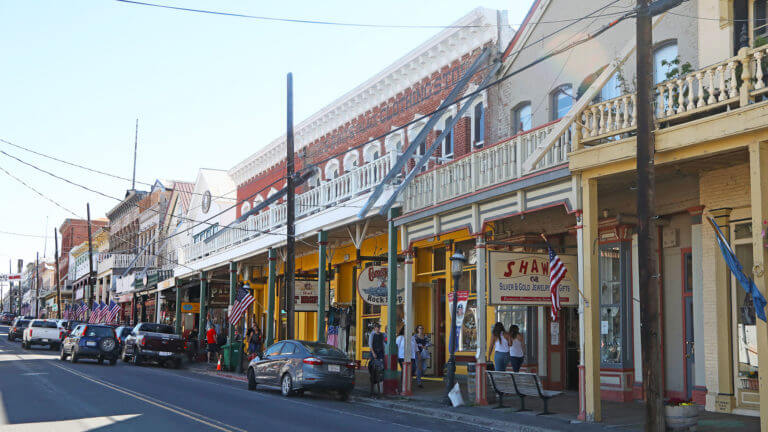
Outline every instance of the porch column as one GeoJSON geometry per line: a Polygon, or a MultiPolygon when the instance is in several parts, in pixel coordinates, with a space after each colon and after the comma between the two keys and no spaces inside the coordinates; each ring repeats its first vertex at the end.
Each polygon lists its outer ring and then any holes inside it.
{"type": "MultiPolygon", "coordinates": [[[[412,395],[412,386],[411,371],[414,366],[412,362],[412,351],[411,340],[414,329],[413,281],[413,254],[411,250],[405,250],[404,275],[404,301],[405,329],[404,334],[405,338],[404,357],[404,361],[402,373],[402,382],[401,386],[403,395],[412,395]]],[[[408,243],[403,236],[403,246],[407,247],[408,243]]],[[[404,237],[405,231],[403,226],[402,231],[404,237]]]]}
{"type": "Polygon", "coordinates": [[[199,273],[200,283],[199,316],[198,337],[200,341],[205,340],[206,334],[206,327],[207,317],[206,302],[208,285],[207,276],[207,272],[204,271],[199,273]]]}
{"type": "Polygon", "coordinates": [[[273,344],[274,338],[275,301],[276,264],[276,255],[274,249],[270,248],[268,251],[268,295],[267,302],[268,306],[265,332],[266,335],[264,347],[268,347],[273,344]]]}
{"type": "Polygon", "coordinates": [[[319,247],[318,256],[318,302],[317,325],[317,341],[322,343],[325,339],[325,316],[326,292],[325,288],[326,284],[326,261],[328,238],[327,231],[321,230],[318,234],[318,243],[319,247]]]}
{"type": "Polygon", "coordinates": [[[584,284],[583,289],[585,304],[583,317],[584,325],[584,398],[585,420],[591,422],[601,422],[600,369],[600,324],[599,309],[600,299],[598,261],[598,203],[597,180],[592,178],[582,179],[583,221],[582,247],[584,266],[584,284]]]}
{"type": "MultiPolygon", "coordinates": [[[[585,349],[585,329],[584,325],[585,299],[579,292],[579,303],[578,307],[579,323],[579,355],[578,378],[579,404],[578,419],[584,421],[586,417],[585,396],[585,371],[584,367],[585,349]]],[[[577,254],[578,279],[577,283],[581,290],[585,286],[584,263],[584,250],[583,215],[581,211],[576,211],[576,218],[577,254]]]]}
{"type": "Polygon", "coordinates": [[[487,339],[486,331],[488,327],[487,320],[486,281],[487,280],[486,267],[486,247],[484,234],[482,231],[482,226],[479,226],[480,233],[476,237],[476,268],[477,314],[476,319],[477,341],[477,349],[475,383],[476,405],[487,405],[486,392],[486,367],[487,349],[486,345],[487,339]]]}
{"type": "Polygon", "coordinates": [[[400,215],[400,208],[391,208],[389,212],[388,223],[388,291],[387,310],[388,314],[387,327],[386,366],[384,377],[384,393],[392,395],[397,393],[397,348],[396,344],[397,328],[397,236],[397,231],[393,220],[400,215]]]}
{"type": "MultiPolygon", "coordinates": [[[[713,386],[708,385],[707,406],[712,406],[716,412],[730,413],[734,407],[734,379],[732,338],[731,309],[730,272],[715,241],[714,235],[710,234],[711,242],[710,246],[714,252],[714,296],[711,300],[714,304],[715,314],[710,324],[714,324],[714,331],[717,349],[715,355],[716,373],[713,378],[715,382],[713,386]]],[[[710,209],[709,211],[727,239],[730,241],[730,220],[731,208],[710,209]]],[[[748,275],[752,269],[745,269],[748,275]]]]}
{"type": "MultiPolygon", "coordinates": [[[[762,236],[764,221],[768,220],[768,198],[764,195],[768,188],[768,142],[751,143],[749,147],[750,163],[750,173],[753,249],[753,265],[752,273],[756,286],[763,295],[768,299],[768,274],[765,267],[768,262],[768,252],[765,247],[765,240],[762,236]]],[[[758,352],[758,358],[764,360],[759,362],[758,370],[759,382],[760,412],[761,430],[768,431],[768,360],[768,330],[766,322],[758,318],[756,322],[757,329],[756,333],[758,352]]],[[[750,269],[744,269],[746,273],[750,275],[750,269]]]]}
{"type": "Polygon", "coordinates": [[[175,318],[175,333],[180,335],[182,331],[181,312],[181,287],[177,279],[175,285],[176,295],[175,318]]]}
{"type": "MultiPolygon", "coordinates": [[[[229,316],[232,312],[232,308],[236,297],[237,287],[237,270],[235,262],[230,262],[229,265],[230,282],[229,293],[229,308],[227,316],[227,321],[229,321],[229,316]]],[[[232,343],[234,339],[235,324],[230,324],[228,327],[228,343],[232,343]]]]}
{"type": "Polygon", "coordinates": [[[156,323],[160,323],[161,311],[161,305],[162,307],[160,293],[158,290],[155,295],[156,296],[155,303],[155,321],[156,323]]]}

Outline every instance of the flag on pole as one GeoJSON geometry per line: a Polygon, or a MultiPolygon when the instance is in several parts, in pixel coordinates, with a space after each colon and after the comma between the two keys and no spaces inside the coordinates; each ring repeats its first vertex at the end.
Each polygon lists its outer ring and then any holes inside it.
{"type": "Polygon", "coordinates": [[[241,318],[247,309],[254,301],[254,297],[250,293],[248,289],[244,283],[239,289],[237,293],[235,301],[231,308],[229,319],[229,324],[235,325],[241,318]]]}
{"type": "Polygon", "coordinates": [[[713,218],[708,217],[710,224],[715,232],[717,242],[725,261],[735,278],[740,284],[747,294],[751,296],[755,310],[756,316],[766,322],[765,308],[767,303],[765,298],[759,290],[752,279],[745,274],[742,266],[719,227],[715,222],[713,218]]]}
{"type": "Polygon", "coordinates": [[[85,317],[85,313],[87,309],[87,305],[83,302],[81,300],[80,304],[77,309],[76,315],[76,319],[82,321],[85,317]]]}
{"type": "Polygon", "coordinates": [[[556,322],[561,308],[560,303],[560,297],[558,287],[560,283],[564,278],[567,272],[567,268],[554,251],[549,244],[547,244],[549,257],[550,294],[552,303],[551,312],[552,321],[556,322]]]}
{"type": "Polygon", "coordinates": [[[96,317],[96,323],[103,323],[107,311],[106,308],[106,304],[103,302],[99,302],[99,306],[97,310],[96,317]]]}
{"type": "Polygon", "coordinates": [[[99,307],[98,303],[94,302],[91,311],[88,323],[96,323],[96,318],[98,314],[98,311],[99,307]]]}
{"type": "Polygon", "coordinates": [[[119,304],[117,304],[112,301],[110,301],[110,305],[109,306],[108,311],[105,322],[107,323],[111,323],[115,321],[119,312],[120,308],[119,304]]]}

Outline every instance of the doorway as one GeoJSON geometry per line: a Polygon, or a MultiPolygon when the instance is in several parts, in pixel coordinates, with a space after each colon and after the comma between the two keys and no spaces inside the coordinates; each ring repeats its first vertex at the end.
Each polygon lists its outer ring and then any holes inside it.
{"type": "Polygon", "coordinates": [[[578,307],[564,307],[562,311],[564,325],[566,358],[565,361],[565,390],[579,391],[579,372],[578,368],[580,361],[579,323],[578,307]]]}
{"type": "Polygon", "coordinates": [[[434,340],[432,342],[434,345],[434,354],[432,358],[434,359],[433,372],[436,376],[443,376],[446,359],[446,351],[445,347],[446,337],[446,281],[443,277],[433,280],[434,291],[433,302],[433,313],[434,321],[432,324],[434,340]]]}
{"type": "Polygon", "coordinates": [[[693,397],[693,390],[695,382],[694,331],[693,284],[693,274],[692,255],[691,248],[685,248],[681,250],[682,295],[683,315],[683,359],[685,388],[686,398],[689,399],[693,397]]]}

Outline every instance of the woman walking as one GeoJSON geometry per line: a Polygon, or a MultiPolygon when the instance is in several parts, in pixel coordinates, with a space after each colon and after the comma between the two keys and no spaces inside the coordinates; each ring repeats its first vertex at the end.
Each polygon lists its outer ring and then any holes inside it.
{"type": "Polygon", "coordinates": [[[505,371],[510,359],[510,350],[508,337],[509,337],[508,333],[505,331],[504,326],[501,322],[497,322],[492,329],[492,344],[494,351],[494,370],[499,371],[505,371]]]}
{"type": "Polygon", "coordinates": [[[519,372],[524,359],[525,347],[524,338],[517,325],[512,325],[510,328],[510,332],[509,336],[511,343],[509,350],[510,356],[510,363],[514,372],[519,372]]]}
{"type": "Polygon", "coordinates": [[[427,368],[427,364],[430,357],[430,351],[427,349],[430,343],[424,332],[424,328],[422,325],[418,325],[416,334],[412,338],[412,346],[416,345],[414,350],[416,361],[415,370],[417,378],[417,384],[419,388],[423,387],[422,382],[422,378],[427,368]]]}
{"type": "Polygon", "coordinates": [[[253,358],[250,356],[260,356],[262,349],[262,339],[261,332],[258,326],[253,326],[249,331],[248,346],[248,350],[249,358],[253,358]]]}

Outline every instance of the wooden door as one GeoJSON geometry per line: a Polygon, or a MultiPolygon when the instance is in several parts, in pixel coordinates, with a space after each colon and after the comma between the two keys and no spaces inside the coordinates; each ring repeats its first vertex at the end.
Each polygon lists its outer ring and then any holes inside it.
{"type": "Polygon", "coordinates": [[[445,279],[441,278],[433,281],[434,290],[433,305],[433,314],[434,318],[433,327],[433,338],[432,342],[434,345],[433,370],[436,376],[442,376],[444,371],[444,367],[446,360],[446,283],[445,279]]]}
{"type": "Polygon", "coordinates": [[[554,390],[564,390],[565,356],[564,341],[565,337],[563,324],[567,315],[567,311],[562,308],[557,322],[552,322],[551,312],[551,308],[547,307],[546,310],[547,319],[546,317],[547,348],[546,352],[547,360],[547,388],[554,390]]]}

